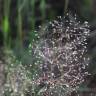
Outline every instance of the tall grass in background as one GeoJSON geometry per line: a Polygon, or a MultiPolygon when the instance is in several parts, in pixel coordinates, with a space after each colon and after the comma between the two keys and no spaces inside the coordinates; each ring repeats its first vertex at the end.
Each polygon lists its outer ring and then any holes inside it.
{"type": "Polygon", "coordinates": [[[32,27],[32,30],[35,30],[35,18],[36,20],[35,15],[35,0],[31,0],[31,7],[32,5],[31,9],[32,7],[32,13],[31,22],[32,26],[31,24],[32,27]]]}
{"type": "Polygon", "coordinates": [[[45,11],[46,7],[46,3],[45,0],[41,0],[40,5],[40,9],[42,17],[42,18],[43,24],[45,19],[46,14],[45,11]]]}
{"type": "MultiPolygon", "coordinates": [[[[17,33],[17,38],[16,43],[18,43],[17,46],[18,44],[21,48],[23,45],[23,36],[25,28],[24,30],[23,27],[23,19],[24,15],[23,17],[24,13],[23,15],[25,8],[26,10],[26,6],[29,6],[30,3],[30,8],[32,9],[28,9],[28,11],[31,10],[30,14],[31,13],[30,17],[29,15],[28,18],[30,18],[30,20],[31,24],[30,22],[31,29],[29,33],[30,43],[35,37],[35,31],[34,33],[36,25],[36,19],[39,18],[35,16],[35,12],[36,14],[35,10],[37,6],[36,5],[36,0],[26,0],[28,1],[24,0],[17,0],[17,19],[16,17],[14,21],[16,22],[17,26],[17,31],[16,35],[17,33]]],[[[9,45],[11,49],[12,43],[12,41],[14,45],[14,41],[13,41],[11,36],[11,32],[10,32],[12,28],[11,29],[10,23],[11,23],[9,19],[10,17],[11,19],[10,13],[11,11],[10,6],[12,2],[12,0],[4,0],[4,11],[3,9],[4,16],[2,22],[3,34],[4,38],[3,42],[4,40],[4,46],[6,46],[6,49],[9,45]]],[[[42,25],[44,24],[46,16],[46,4],[45,0],[41,0],[39,5],[38,7],[40,10],[40,14],[41,16],[40,15],[41,25],[42,25]]],[[[48,17],[49,21],[51,18],[54,18],[55,12],[52,11],[54,10],[50,10],[50,13],[48,17]]],[[[24,14],[28,14],[27,12],[24,14]]],[[[14,32],[13,29],[12,31],[14,32]]]]}
{"type": "Polygon", "coordinates": [[[68,12],[67,11],[68,6],[69,2],[69,0],[65,0],[64,4],[65,2],[64,9],[64,13],[68,12]]]}
{"type": "Polygon", "coordinates": [[[10,7],[11,0],[6,0],[2,1],[4,2],[4,11],[3,9],[4,16],[2,22],[2,27],[4,39],[3,42],[5,48],[8,48],[6,47],[10,46],[10,41],[11,43],[10,39],[11,41],[11,36],[9,35],[10,33],[9,34],[10,28],[10,23],[9,19],[10,7]]]}
{"type": "Polygon", "coordinates": [[[17,1],[17,7],[18,9],[17,10],[18,10],[18,13],[17,13],[18,15],[17,15],[17,39],[19,39],[17,40],[18,41],[20,47],[22,47],[22,44],[23,44],[23,30],[22,30],[22,9],[23,9],[25,3],[25,0],[23,0],[23,2],[21,2],[22,0],[19,0],[17,1]],[[19,41],[18,40],[19,40],[19,41]]]}
{"type": "MultiPolygon", "coordinates": [[[[26,18],[30,18],[30,22],[32,23],[30,23],[31,29],[29,32],[30,37],[29,35],[30,40],[33,40],[35,38],[34,31],[36,26],[36,22],[38,17],[34,16],[36,15],[35,12],[36,14],[35,10],[36,11],[35,9],[38,7],[40,11],[40,13],[41,17],[40,15],[41,22],[42,24],[40,25],[44,24],[44,23],[46,19],[46,6],[47,8],[46,4],[47,6],[46,0],[40,0],[40,1],[38,0],[38,1],[34,0],[17,0],[17,18],[13,21],[17,22],[17,44],[18,42],[20,46],[23,46],[23,35],[24,31],[23,33],[24,30],[27,31],[24,29],[23,28],[23,19],[24,21],[23,16],[24,18],[23,14],[25,9],[26,11],[26,6],[29,7],[29,5],[32,7],[28,8],[28,12],[25,12],[25,14],[29,14],[27,13],[30,12],[32,14],[26,18]],[[36,6],[36,2],[38,2],[39,1],[39,5],[40,6],[36,6]]],[[[10,26],[9,16],[11,19],[10,12],[11,12],[10,5],[12,2],[12,0],[3,0],[4,3],[3,6],[4,4],[3,9],[4,7],[3,13],[4,13],[3,17],[2,24],[4,39],[3,42],[4,40],[4,46],[8,46],[6,47],[10,46],[11,47],[12,43],[11,45],[12,41],[14,45],[14,41],[10,40],[12,39],[11,36],[10,30],[12,29],[10,26]]],[[[91,0],[84,0],[85,7],[84,5],[81,9],[83,10],[82,13],[84,12],[84,15],[86,11],[87,12],[86,15],[89,15],[87,14],[88,12],[88,7],[92,6],[90,5],[91,0]]],[[[54,19],[55,16],[56,18],[56,13],[53,9],[49,9],[50,12],[49,12],[48,16],[47,16],[49,20],[54,19]]],[[[65,14],[68,10],[68,8],[69,0],[65,0],[64,3],[64,12],[65,14]]]]}
{"type": "Polygon", "coordinates": [[[31,27],[31,29],[29,35],[30,42],[33,41],[33,40],[35,36],[34,34],[36,33],[34,33],[36,20],[35,13],[35,6],[36,8],[35,4],[35,0],[31,0],[31,2],[30,0],[28,4],[32,5],[30,6],[31,8],[31,15],[32,13],[31,17],[29,16],[27,17],[31,19],[30,20],[31,22],[30,21],[31,27]]]}

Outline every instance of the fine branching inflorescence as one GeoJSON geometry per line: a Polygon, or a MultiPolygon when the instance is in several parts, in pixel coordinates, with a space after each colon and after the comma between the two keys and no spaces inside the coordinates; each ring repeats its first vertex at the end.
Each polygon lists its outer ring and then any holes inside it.
{"type": "Polygon", "coordinates": [[[37,61],[34,63],[39,66],[37,67],[39,68],[38,79],[33,81],[38,85],[38,86],[44,89],[43,92],[40,92],[45,96],[65,96],[65,95],[70,93],[77,88],[83,81],[84,83],[84,78],[89,74],[87,70],[88,62],[89,64],[89,58],[87,54],[86,56],[87,50],[87,38],[89,35],[90,30],[89,29],[88,22],[84,22],[82,25],[79,20],[78,23],[75,16],[74,20],[71,20],[69,15],[66,15],[66,16],[62,18],[60,17],[56,18],[58,19],[51,22],[49,22],[47,26],[45,26],[42,30],[42,26],[41,29],[40,36],[38,42],[32,46],[32,51],[33,57],[37,58],[37,61]],[[65,93],[64,91],[65,89],[65,93]],[[47,95],[44,95],[45,94],[47,95]],[[56,95],[57,94],[59,95],[56,95]]]}

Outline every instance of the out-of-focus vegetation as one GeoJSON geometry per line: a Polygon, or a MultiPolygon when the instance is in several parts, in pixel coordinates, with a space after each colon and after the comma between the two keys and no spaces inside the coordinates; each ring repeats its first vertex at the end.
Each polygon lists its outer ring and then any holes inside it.
{"type": "MultiPolygon", "coordinates": [[[[10,56],[8,57],[7,51],[11,52],[9,50],[13,51],[14,55],[16,55],[16,59],[19,61],[21,61],[23,66],[26,66],[27,70],[30,70],[31,74],[28,78],[31,78],[33,72],[34,74],[37,66],[33,66],[33,69],[29,68],[29,63],[32,62],[31,58],[32,58],[30,54],[29,56],[29,48],[30,42],[32,43],[33,41],[38,39],[37,36],[38,34],[34,31],[39,30],[39,25],[40,25],[44,26],[46,23],[47,22],[54,19],[58,16],[64,16],[67,12],[71,14],[72,15],[76,14],[78,18],[81,22],[88,21],[90,26],[91,34],[91,35],[88,39],[88,47],[89,53],[91,58],[89,71],[94,75],[96,75],[96,45],[95,47],[96,41],[96,10],[96,0],[0,0],[0,48],[1,46],[5,54],[5,57],[10,58],[10,56]]],[[[92,81],[93,84],[94,85],[89,84],[88,86],[96,87],[96,83],[93,79],[95,78],[96,81],[96,77],[92,76],[92,80],[90,78],[88,82],[92,81]]],[[[12,96],[10,95],[4,95],[7,96],[12,96]]],[[[9,70],[10,71],[9,73],[11,74],[11,71],[9,70]]],[[[8,73],[7,75],[10,77],[8,73]]],[[[41,29],[40,31],[37,32],[41,32],[41,29]]],[[[9,78],[7,77],[6,77],[7,79],[9,78]]],[[[7,67],[9,67],[8,65],[7,67]]],[[[13,96],[15,96],[14,94],[13,96]]],[[[15,65],[15,62],[14,63],[15,65]]]]}
{"type": "Polygon", "coordinates": [[[22,42],[27,39],[31,40],[33,37],[34,39],[34,31],[37,27],[38,29],[38,25],[42,25],[43,24],[47,22],[45,21],[52,20],[54,18],[56,18],[58,16],[62,16],[67,12],[71,12],[73,14],[77,14],[78,18],[82,20],[80,21],[84,21],[86,20],[90,22],[88,23],[94,24],[96,19],[95,16],[95,0],[74,0],[74,2],[70,0],[62,0],[58,1],[54,0],[35,0],[1,0],[1,8],[0,25],[1,26],[0,28],[2,32],[1,35],[3,32],[3,37],[4,37],[2,41],[5,47],[6,46],[12,48],[15,44],[16,43],[18,42],[18,44],[16,45],[23,46],[25,42],[22,42]],[[32,35],[32,38],[31,37],[32,35]],[[30,39],[29,38],[30,36],[30,39]]]}

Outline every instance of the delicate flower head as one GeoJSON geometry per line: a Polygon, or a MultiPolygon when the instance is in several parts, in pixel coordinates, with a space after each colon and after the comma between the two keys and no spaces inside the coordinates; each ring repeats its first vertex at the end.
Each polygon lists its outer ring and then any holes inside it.
{"type": "MultiPolygon", "coordinates": [[[[37,44],[35,44],[35,48],[33,45],[32,51],[34,49],[33,55],[35,56],[33,57],[40,58],[34,63],[38,64],[38,65],[40,69],[39,76],[38,80],[35,82],[41,86],[46,87],[45,89],[47,90],[49,95],[43,95],[46,96],[54,96],[50,94],[54,93],[55,95],[55,91],[58,90],[58,86],[59,87],[64,89],[65,87],[68,88],[72,88],[74,91],[83,81],[84,83],[84,78],[88,75],[87,68],[89,60],[88,56],[86,55],[87,51],[87,43],[86,41],[90,31],[87,22],[86,22],[83,24],[80,23],[80,21],[78,22],[70,19],[68,14],[66,17],[62,18],[58,18],[58,20],[54,20],[53,22],[48,22],[50,23],[41,30],[44,31],[40,33],[42,33],[39,38],[40,38],[37,44]]],[[[64,96],[64,94],[62,95],[57,95],[60,96],[64,96]]]]}

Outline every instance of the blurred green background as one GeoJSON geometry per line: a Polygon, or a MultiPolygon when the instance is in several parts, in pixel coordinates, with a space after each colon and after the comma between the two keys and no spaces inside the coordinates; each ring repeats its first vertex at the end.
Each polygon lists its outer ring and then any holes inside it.
{"type": "Polygon", "coordinates": [[[16,46],[23,47],[27,47],[28,43],[34,38],[34,30],[38,29],[38,26],[43,24],[57,17],[58,16],[65,16],[63,15],[67,12],[69,12],[73,14],[77,14],[78,18],[82,21],[86,21],[87,20],[93,27],[91,28],[95,27],[96,21],[96,14],[95,10],[96,8],[95,3],[96,5],[96,0],[57,0],[59,1],[55,0],[0,0],[0,45],[6,47],[11,48],[15,48],[16,46]]]}

